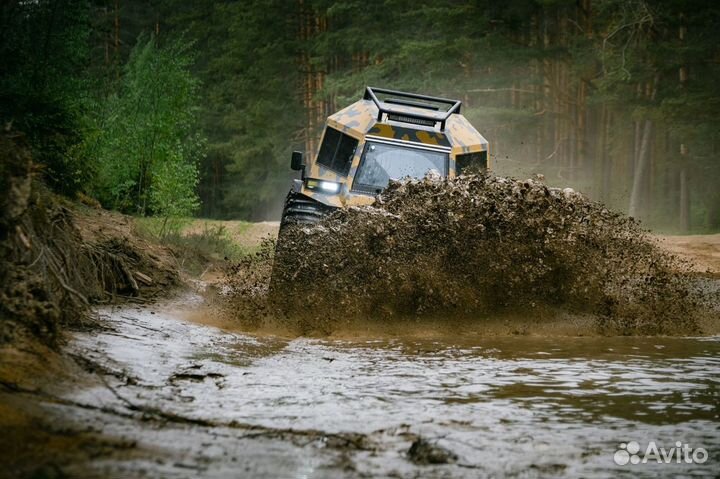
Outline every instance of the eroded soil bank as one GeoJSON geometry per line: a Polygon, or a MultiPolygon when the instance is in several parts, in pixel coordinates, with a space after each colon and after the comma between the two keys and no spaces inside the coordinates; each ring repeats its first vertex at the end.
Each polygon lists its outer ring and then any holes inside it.
{"type": "Polygon", "coordinates": [[[130,218],[100,209],[98,205],[86,206],[52,194],[35,178],[36,168],[22,134],[3,130],[0,134],[0,156],[2,167],[0,190],[6,193],[0,203],[0,344],[36,340],[52,347],[62,341],[63,330],[74,327],[91,327],[93,322],[92,306],[122,300],[147,301],[164,294],[180,283],[178,268],[172,251],[137,235],[130,218]]]}

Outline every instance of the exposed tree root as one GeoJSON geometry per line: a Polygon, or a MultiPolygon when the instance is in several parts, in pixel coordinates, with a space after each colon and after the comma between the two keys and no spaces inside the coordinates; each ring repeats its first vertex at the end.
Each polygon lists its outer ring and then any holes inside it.
{"type": "Polygon", "coordinates": [[[4,202],[0,202],[0,300],[0,343],[11,340],[20,332],[27,332],[52,344],[56,341],[63,326],[86,327],[93,323],[90,305],[128,297],[138,299],[154,295],[176,282],[178,277],[175,265],[163,264],[151,256],[140,240],[109,234],[96,235],[92,240],[85,239],[77,224],[77,213],[72,205],[47,191],[42,185],[32,180],[34,166],[28,149],[21,135],[4,132],[0,134],[0,157],[7,163],[3,187],[10,192],[4,202]],[[135,274],[142,278],[142,288],[138,283],[135,274]]]}

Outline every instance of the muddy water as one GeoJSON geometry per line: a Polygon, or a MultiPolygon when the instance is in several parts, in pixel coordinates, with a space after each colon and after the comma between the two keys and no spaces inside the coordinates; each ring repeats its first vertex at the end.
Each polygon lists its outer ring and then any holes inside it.
{"type": "Polygon", "coordinates": [[[67,392],[67,399],[131,417],[165,418],[151,427],[105,419],[103,430],[155,451],[157,462],[126,458],[87,464],[74,471],[107,476],[142,473],[167,477],[486,477],[573,477],[714,475],[720,468],[720,338],[485,337],[465,331],[454,338],[425,335],[354,339],[287,339],[230,332],[184,320],[169,310],[125,309],[104,312],[114,330],[77,335],[70,347],[105,370],[104,384],[67,392]],[[650,440],[669,450],[677,441],[708,450],[710,458],[703,464],[660,464],[616,465],[612,458],[620,442],[637,441],[643,450],[650,440]],[[419,465],[406,453],[419,437],[450,454],[450,464],[419,465]]]}

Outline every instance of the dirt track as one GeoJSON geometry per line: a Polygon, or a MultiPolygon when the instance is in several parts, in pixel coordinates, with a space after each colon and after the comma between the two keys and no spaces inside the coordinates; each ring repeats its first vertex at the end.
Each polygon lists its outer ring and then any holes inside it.
{"type": "Polygon", "coordinates": [[[720,275],[720,234],[712,235],[694,235],[670,236],[656,235],[662,247],[671,252],[689,261],[694,265],[693,269],[698,272],[704,272],[709,271],[715,275],[720,275]]]}

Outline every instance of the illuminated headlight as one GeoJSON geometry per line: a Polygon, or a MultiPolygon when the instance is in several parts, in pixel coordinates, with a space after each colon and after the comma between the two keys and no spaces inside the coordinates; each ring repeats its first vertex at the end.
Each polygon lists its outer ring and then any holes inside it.
{"type": "Polygon", "coordinates": [[[314,179],[306,179],[306,186],[310,189],[319,191],[323,193],[334,194],[338,193],[340,190],[340,183],[329,181],[314,179]]]}

